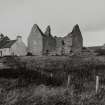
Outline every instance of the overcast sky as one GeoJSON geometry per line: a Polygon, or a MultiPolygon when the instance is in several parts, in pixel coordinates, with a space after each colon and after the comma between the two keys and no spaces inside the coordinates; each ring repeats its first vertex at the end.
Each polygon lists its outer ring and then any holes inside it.
{"type": "Polygon", "coordinates": [[[18,35],[22,35],[24,42],[26,43],[27,38],[33,25],[34,24],[38,24],[40,28],[41,28],[43,32],[47,26],[48,25],[50,25],[52,29],[52,34],[58,36],[63,36],[72,31],[72,29],[75,24],[79,24],[84,40],[84,45],[86,46],[90,46],[103,45],[105,42],[105,0],[0,0],[0,32],[6,34],[4,35],[8,35],[11,39],[13,39],[18,35]]]}

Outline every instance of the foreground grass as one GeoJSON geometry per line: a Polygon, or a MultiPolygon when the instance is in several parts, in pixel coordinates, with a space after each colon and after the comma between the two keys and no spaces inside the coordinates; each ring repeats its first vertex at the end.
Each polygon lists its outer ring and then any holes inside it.
{"type": "Polygon", "coordinates": [[[95,92],[91,87],[91,90],[87,89],[86,91],[79,93],[75,90],[74,90],[72,86],[68,89],[64,87],[51,87],[43,85],[36,86],[35,84],[30,84],[24,87],[19,87],[16,82],[18,80],[9,80],[3,79],[1,80],[0,81],[0,105],[105,105],[105,89],[100,89],[99,93],[95,94],[95,92]]]}
{"type": "MultiPolygon", "coordinates": [[[[60,86],[58,87],[41,85],[36,85],[35,83],[31,83],[27,85],[26,86],[25,81],[20,81],[18,84],[18,80],[16,79],[10,79],[12,80],[4,79],[0,79],[0,105],[105,105],[105,88],[101,89],[100,90],[96,95],[94,86],[95,86],[92,82],[90,85],[86,84],[82,84],[85,86],[85,89],[80,89],[83,91],[77,90],[75,90],[72,85],[67,89],[66,87],[60,86]],[[24,86],[22,86],[19,83],[24,83],[24,86]]],[[[18,60],[13,58],[12,60],[11,57],[5,60],[4,58],[2,59],[7,62],[4,63],[9,65],[9,66],[17,65],[21,68],[23,68],[24,65],[24,68],[25,72],[21,72],[24,74],[25,73],[27,68],[30,70],[35,71],[39,71],[43,70],[42,74],[45,70],[45,75],[47,72],[51,72],[53,71],[60,79],[60,72],[61,74],[65,71],[66,73],[70,73],[67,71],[71,71],[72,68],[74,72],[75,68],[77,71],[80,67],[80,70],[91,70],[93,69],[89,69],[94,67],[93,64],[96,65],[98,64],[99,66],[99,62],[98,61],[104,61],[105,59],[98,58],[98,60],[97,62],[91,58],[92,59],[78,58],[80,57],[73,58],[71,61],[71,58],[63,57],[41,57],[32,57],[19,58],[18,60]],[[57,69],[58,70],[58,74],[56,73],[57,69]]],[[[28,75],[29,73],[30,72],[26,73],[28,76],[29,77],[33,75],[28,75]]],[[[104,66],[104,62],[100,64],[101,66],[101,68],[103,64],[104,66]]],[[[81,76],[84,76],[84,72],[83,75],[81,76]]],[[[16,75],[18,73],[17,71],[16,75]]]]}

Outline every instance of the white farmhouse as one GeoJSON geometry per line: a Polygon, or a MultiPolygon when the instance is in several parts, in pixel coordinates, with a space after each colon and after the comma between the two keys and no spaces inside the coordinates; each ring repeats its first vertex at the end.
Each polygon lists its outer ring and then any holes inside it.
{"type": "Polygon", "coordinates": [[[21,36],[17,36],[16,40],[11,40],[6,36],[0,35],[0,56],[22,56],[26,55],[27,51],[26,53],[26,46],[22,40],[22,37],[21,36]]]}

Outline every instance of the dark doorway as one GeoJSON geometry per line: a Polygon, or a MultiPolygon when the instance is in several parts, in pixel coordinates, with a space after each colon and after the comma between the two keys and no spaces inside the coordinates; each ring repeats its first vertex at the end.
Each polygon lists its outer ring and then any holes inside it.
{"type": "Polygon", "coordinates": [[[0,51],[0,56],[2,56],[2,51],[0,51]]]}

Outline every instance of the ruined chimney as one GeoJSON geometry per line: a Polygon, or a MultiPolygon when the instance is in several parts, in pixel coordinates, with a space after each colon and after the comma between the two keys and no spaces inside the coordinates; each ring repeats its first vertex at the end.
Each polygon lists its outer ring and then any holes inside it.
{"type": "Polygon", "coordinates": [[[18,35],[16,40],[18,41],[22,41],[22,36],[20,36],[18,35]]]}
{"type": "Polygon", "coordinates": [[[45,34],[47,36],[51,36],[51,29],[49,24],[46,29],[45,34]]]}

